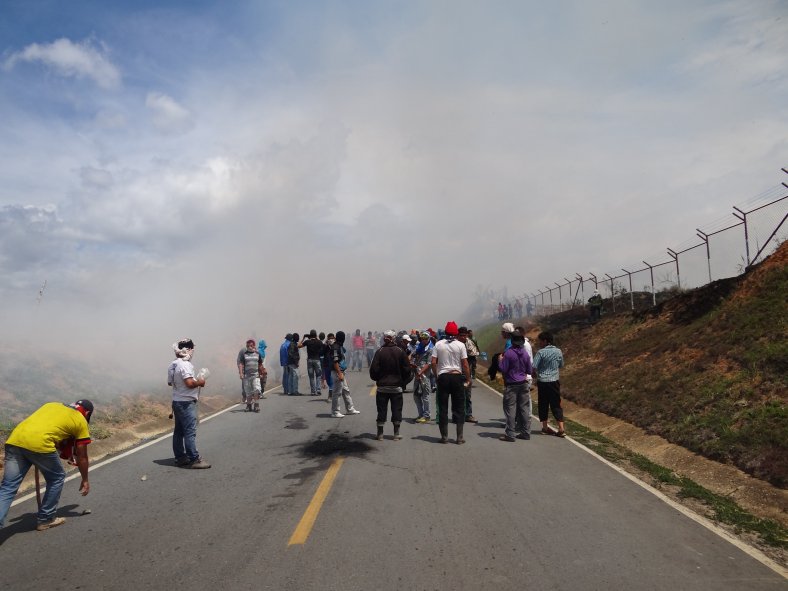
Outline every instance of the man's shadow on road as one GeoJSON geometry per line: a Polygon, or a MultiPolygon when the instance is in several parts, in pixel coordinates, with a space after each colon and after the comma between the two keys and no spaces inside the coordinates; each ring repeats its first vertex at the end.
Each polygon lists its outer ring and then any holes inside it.
{"type": "MultiPolygon", "coordinates": [[[[22,533],[36,532],[37,520],[36,516],[37,508],[35,511],[26,513],[9,520],[10,525],[7,524],[3,529],[0,529],[0,546],[11,537],[14,535],[22,533]]],[[[76,510],[80,505],[72,504],[59,507],[55,516],[68,518],[81,517],[86,516],[80,511],[76,510]]],[[[68,527],[67,523],[58,527],[68,527]]]]}

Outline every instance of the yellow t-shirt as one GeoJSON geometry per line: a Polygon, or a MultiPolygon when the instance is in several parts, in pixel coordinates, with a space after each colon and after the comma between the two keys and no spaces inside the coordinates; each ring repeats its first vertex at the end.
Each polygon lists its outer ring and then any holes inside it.
{"type": "Polygon", "coordinates": [[[88,445],[91,441],[87,421],[80,412],[61,403],[53,402],[45,404],[27,418],[18,424],[6,441],[6,444],[17,446],[38,453],[50,453],[56,451],[56,443],[73,437],[78,445],[88,445]]]}

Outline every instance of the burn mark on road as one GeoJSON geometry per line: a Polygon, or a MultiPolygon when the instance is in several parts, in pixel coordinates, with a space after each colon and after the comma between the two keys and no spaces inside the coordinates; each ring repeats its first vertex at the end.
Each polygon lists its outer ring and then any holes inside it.
{"type": "Polygon", "coordinates": [[[322,458],[340,454],[344,456],[364,456],[375,448],[358,438],[352,438],[345,434],[331,433],[326,436],[322,435],[313,440],[306,442],[302,448],[302,455],[306,457],[315,458],[322,458]]]}

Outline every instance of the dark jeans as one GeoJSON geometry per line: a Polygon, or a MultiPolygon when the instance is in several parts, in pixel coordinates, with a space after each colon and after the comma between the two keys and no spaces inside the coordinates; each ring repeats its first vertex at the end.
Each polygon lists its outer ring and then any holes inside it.
{"type": "Polygon", "coordinates": [[[387,411],[390,402],[392,423],[396,425],[401,423],[402,419],[403,400],[403,396],[402,392],[396,393],[390,393],[382,392],[378,389],[376,395],[377,417],[377,423],[380,427],[385,424],[387,417],[387,411]]]}
{"type": "Polygon", "coordinates": [[[452,417],[452,421],[462,425],[465,421],[465,388],[463,385],[465,379],[462,374],[442,374],[437,379],[438,421],[440,425],[448,425],[448,406],[449,398],[451,398],[452,417]]]}
{"type": "Polygon", "coordinates": [[[552,411],[554,418],[558,421],[563,421],[563,411],[561,407],[560,386],[560,381],[552,382],[537,382],[538,394],[538,404],[539,420],[543,422],[548,420],[548,407],[552,411]]]}

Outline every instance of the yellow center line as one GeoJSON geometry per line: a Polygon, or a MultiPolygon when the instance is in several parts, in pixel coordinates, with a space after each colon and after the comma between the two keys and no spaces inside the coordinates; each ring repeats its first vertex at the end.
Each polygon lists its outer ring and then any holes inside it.
{"type": "Polygon", "coordinates": [[[375,396],[376,396],[376,392],[377,388],[376,385],[372,387],[370,391],[370,397],[375,396]]]}
{"type": "Polygon", "coordinates": [[[306,541],[313,527],[321,508],[344,461],[344,457],[337,457],[331,464],[310,503],[290,538],[287,546],[296,545],[303,545],[306,541]]]}

